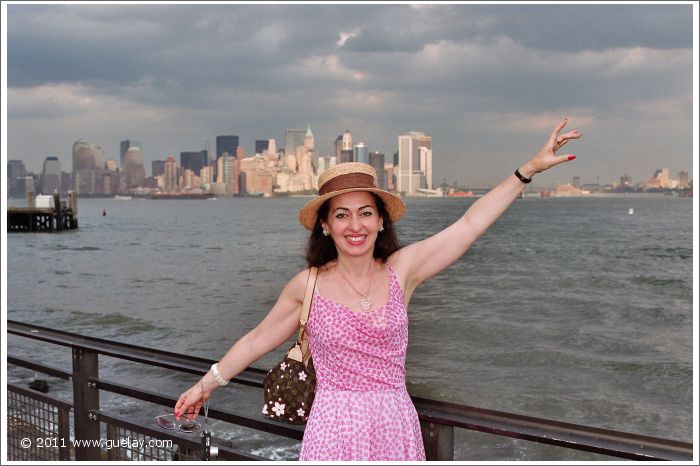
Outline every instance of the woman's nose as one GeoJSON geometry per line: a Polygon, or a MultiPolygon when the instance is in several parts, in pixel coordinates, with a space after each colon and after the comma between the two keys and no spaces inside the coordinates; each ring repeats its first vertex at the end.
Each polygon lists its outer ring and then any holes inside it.
{"type": "Polygon", "coordinates": [[[351,217],[351,219],[350,226],[353,231],[359,231],[361,228],[361,224],[359,216],[354,216],[351,217]]]}

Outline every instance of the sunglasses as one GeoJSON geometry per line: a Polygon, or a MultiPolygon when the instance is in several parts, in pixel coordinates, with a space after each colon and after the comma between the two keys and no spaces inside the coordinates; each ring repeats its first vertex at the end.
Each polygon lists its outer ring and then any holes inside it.
{"type": "Polygon", "coordinates": [[[161,428],[169,430],[178,430],[185,433],[192,433],[197,431],[201,428],[201,424],[193,420],[185,419],[181,422],[177,420],[176,416],[172,413],[167,413],[155,417],[155,423],[161,428]]]}

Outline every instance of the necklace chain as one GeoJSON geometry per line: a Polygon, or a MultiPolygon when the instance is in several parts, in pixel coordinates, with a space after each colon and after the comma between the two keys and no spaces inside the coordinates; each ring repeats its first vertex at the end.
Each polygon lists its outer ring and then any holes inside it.
{"type": "Polygon", "coordinates": [[[342,272],[339,267],[336,267],[338,271],[341,276],[350,286],[357,294],[361,296],[360,305],[364,311],[368,311],[371,307],[372,303],[372,299],[368,297],[368,295],[371,289],[373,268],[374,268],[374,259],[372,259],[369,276],[370,278],[367,289],[366,293],[359,292],[346,276],[342,272]]]}

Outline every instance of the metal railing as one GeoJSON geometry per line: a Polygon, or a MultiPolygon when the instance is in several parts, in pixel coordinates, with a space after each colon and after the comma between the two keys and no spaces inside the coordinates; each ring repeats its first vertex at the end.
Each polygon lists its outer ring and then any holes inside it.
{"type": "MultiPolygon", "coordinates": [[[[169,407],[174,405],[176,398],[99,378],[98,354],[106,356],[197,375],[204,374],[215,361],[75,334],[19,322],[8,320],[7,333],[72,348],[72,370],[68,371],[24,358],[8,355],[6,362],[73,382],[73,405],[35,391],[8,384],[8,459],[55,459],[96,460],[199,459],[201,454],[200,443],[184,437],[136,424],[100,410],[99,395],[101,390],[169,407]],[[73,410],[74,439],[82,439],[77,445],[58,445],[52,449],[30,449],[16,443],[21,437],[44,437],[69,438],[69,414],[73,410]],[[107,439],[120,447],[107,450],[100,447],[100,433],[103,428],[107,431],[107,439]],[[152,439],[168,439],[171,446],[144,446],[152,439]],[[49,413],[50,421],[36,423],[36,419],[45,419],[47,415],[41,413],[49,413]]],[[[693,460],[693,444],[566,423],[421,398],[412,396],[420,420],[427,460],[454,460],[454,428],[465,429],[627,459],[689,461],[693,460]]],[[[276,422],[260,416],[255,417],[227,410],[212,408],[208,409],[210,418],[297,440],[302,440],[304,427],[276,422]]],[[[261,388],[266,371],[249,367],[231,382],[261,388]]],[[[265,460],[254,455],[220,447],[218,458],[226,460],[265,460]]]]}

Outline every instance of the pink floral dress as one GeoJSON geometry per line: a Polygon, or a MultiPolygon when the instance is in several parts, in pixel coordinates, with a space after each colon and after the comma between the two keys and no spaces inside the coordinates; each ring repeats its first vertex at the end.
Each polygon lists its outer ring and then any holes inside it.
{"type": "Polygon", "coordinates": [[[316,394],[304,434],[300,456],[301,461],[341,461],[356,460],[407,461],[426,460],[418,416],[406,389],[405,380],[405,358],[408,339],[408,323],[403,293],[393,269],[387,264],[390,280],[390,298],[385,306],[365,312],[357,312],[315,293],[310,317],[307,326],[317,380],[316,394]]]}

